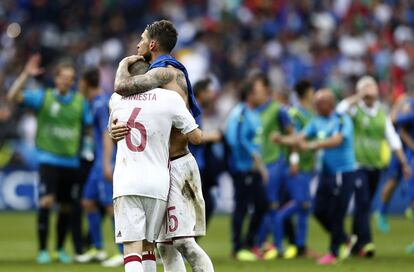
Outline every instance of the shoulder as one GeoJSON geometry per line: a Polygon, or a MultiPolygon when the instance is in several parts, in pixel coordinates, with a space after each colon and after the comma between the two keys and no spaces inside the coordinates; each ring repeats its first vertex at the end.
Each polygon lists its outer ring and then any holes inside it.
{"type": "Polygon", "coordinates": [[[109,105],[110,109],[114,108],[117,103],[119,103],[120,100],[121,102],[122,96],[117,93],[114,92],[111,96],[109,100],[109,105]]]}

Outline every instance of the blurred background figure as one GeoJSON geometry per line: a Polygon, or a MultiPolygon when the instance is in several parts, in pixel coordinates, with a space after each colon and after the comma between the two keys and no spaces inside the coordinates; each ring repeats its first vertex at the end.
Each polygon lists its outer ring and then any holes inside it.
{"type": "MultiPolygon", "coordinates": [[[[290,152],[289,161],[291,165],[298,165],[297,173],[291,171],[290,177],[286,183],[286,188],[290,197],[289,201],[279,210],[277,221],[277,225],[279,229],[280,236],[279,241],[284,235],[284,223],[294,215],[297,215],[296,224],[296,233],[293,245],[284,252],[285,259],[290,259],[299,256],[304,256],[306,253],[306,244],[308,229],[308,221],[312,203],[310,191],[310,184],[313,177],[316,158],[312,151],[304,151],[294,150],[290,152]]],[[[295,133],[300,133],[307,125],[313,117],[313,109],[314,89],[309,81],[301,80],[296,84],[294,89],[298,99],[298,104],[289,109],[289,114],[295,129],[295,133]]],[[[279,142],[280,133],[272,133],[272,141],[279,142]]]]}
{"type": "Polygon", "coordinates": [[[358,237],[358,241],[353,250],[355,254],[366,257],[373,257],[375,253],[375,246],[373,242],[370,226],[370,217],[371,205],[381,179],[382,170],[389,164],[390,156],[390,149],[394,152],[402,168],[405,177],[408,178],[411,173],[411,168],[403,151],[401,141],[392,124],[391,120],[383,107],[378,100],[378,87],[376,82],[372,77],[364,76],[357,81],[356,88],[357,93],[347,98],[339,103],[336,109],[339,114],[347,113],[351,116],[354,126],[354,138],[356,158],[358,166],[358,177],[355,187],[355,206],[353,228],[353,233],[358,237]]]}
{"type": "MultiPolygon", "coordinates": [[[[260,148],[263,160],[267,169],[269,180],[266,187],[267,197],[269,204],[269,211],[262,223],[257,243],[254,249],[256,255],[266,260],[275,259],[279,254],[283,254],[282,242],[283,236],[279,237],[280,228],[276,225],[278,209],[284,204],[285,193],[284,195],[284,184],[288,174],[289,162],[286,162],[286,158],[287,152],[278,144],[273,143],[270,136],[274,133],[285,134],[291,134],[294,130],[286,109],[272,97],[272,92],[269,79],[265,74],[259,73],[251,77],[253,92],[256,94],[258,106],[255,111],[260,115],[261,123],[260,144],[260,148]],[[263,249],[262,248],[269,232],[273,234],[273,245],[263,249]]],[[[291,171],[296,171],[296,165],[293,165],[291,171]]]]}
{"type": "Polygon", "coordinates": [[[100,73],[97,67],[84,70],[79,83],[79,88],[82,92],[90,104],[93,117],[93,146],[92,150],[94,159],[93,165],[90,171],[83,190],[82,201],[82,205],[88,219],[89,233],[91,240],[91,248],[83,254],[75,256],[75,261],[82,263],[94,261],[101,261],[104,266],[111,267],[123,265],[122,245],[119,248],[119,253],[107,260],[107,254],[103,248],[102,222],[100,206],[104,208],[105,212],[113,223],[113,208],[112,197],[113,193],[112,186],[112,179],[115,155],[114,146],[107,132],[107,125],[109,117],[109,109],[108,104],[109,100],[109,96],[102,93],[100,86],[100,73]]]}
{"type": "Polygon", "coordinates": [[[237,260],[244,261],[254,261],[258,257],[249,250],[254,246],[262,219],[268,209],[268,203],[264,185],[268,182],[268,173],[260,152],[259,140],[261,127],[259,115],[254,110],[262,104],[262,98],[263,94],[258,89],[254,87],[254,81],[249,81],[243,84],[241,92],[241,102],[232,110],[227,121],[227,127],[225,133],[226,140],[229,146],[230,152],[230,168],[235,192],[234,197],[234,209],[232,217],[232,254],[237,260]],[[249,205],[253,205],[254,212],[252,214],[246,236],[242,234],[243,228],[243,223],[248,211],[249,205]]]}
{"type": "MultiPolygon", "coordinates": [[[[54,88],[31,90],[22,91],[29,77],[37,76],[44,72],[40,66],[41,60],[39,55],[34,55],[29,58],[23,71],[13,84],[7,96],[9,102],[23,105],[35,111],[38,119],[36,138],[36,144],[40,165],[39,169],[40,181],[38,190],[39,196],[39,203],[37,227],[39,243],[39,251],[36,261],[40,264],[51,263],[51,257],[47,250],[47,246],[49,231],[49,214],[55,203],[59,204],[57,227],[57,258],[63,263],[70,263],[71,259],[64,250],[63,246],[68,226],[72,226],[72,230],[80,230],[80,224],[79,213],[74,209],[79,199],[80,189],[77,171],[79,167],[79,152],[83,129],[89,130],[92,122],[91,113],[88,104],[82,96],[72,90],[76,74],[73,65],[66,63],[58,64],[55,69],[54,88]]],[[[82,239],[80,231],[76,231],[73,238],[76,254],[82,254],[82,239]]]]}

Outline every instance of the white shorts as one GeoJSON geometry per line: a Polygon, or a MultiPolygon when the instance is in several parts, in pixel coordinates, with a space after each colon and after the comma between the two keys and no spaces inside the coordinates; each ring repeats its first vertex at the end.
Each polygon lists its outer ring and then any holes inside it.
{"type": "Polygon", "coordinates": [[[170,162],[170,168],[171,182],[167,208],[166,221],[163,225],[159,237],[157,241],[161,242],[180,237],[192,237],[205,235],[206,230],[205,211],[205,205],[202,193],[201,180],[197,162],[190,153],[182,157],[174,160],[170,162]]]}
{"type": "Polygon", "coordinates": [[[147,240],[151,242],[156,240],[160,231],[161,227],[165,221],[165,215],[167,204],[167,202],[159,199],[141,196],[121,196],[114,199],[115,238],[116,243],[120,243],[147,240]]]}

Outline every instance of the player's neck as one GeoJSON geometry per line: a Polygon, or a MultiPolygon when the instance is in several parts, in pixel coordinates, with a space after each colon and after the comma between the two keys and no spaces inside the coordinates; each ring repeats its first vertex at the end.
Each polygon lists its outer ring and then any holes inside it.
{"type": "Polygon", "coordinates": [[[96,97],[100,94],[100,89],[98,88],[92,88],[94,89],[90,89],[88,93],[87,99],[90,100],[94,99],[96,97]]]}
{"type": "Polygon", "coordinates": [[[312,110],[313,106],[312,102],[307,101],[305,100],[301,100],[300,103],[300,105],[304,108],[308,110],[312,110]]]}
{"type": "Polygon", "coordinates": [[[158,52],[154,52],[150,55],[152,56],[151,62],[155,61],[158,57],[165,55],[169,55],[171,53],[162,51],[156,51],[158,52]]]}

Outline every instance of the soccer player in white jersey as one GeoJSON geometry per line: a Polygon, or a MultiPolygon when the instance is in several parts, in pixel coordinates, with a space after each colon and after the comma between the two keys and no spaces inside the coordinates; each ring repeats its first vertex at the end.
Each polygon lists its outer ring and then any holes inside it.
{"type": "MultiPolygon", "coordinates": [[[[154,242],[160,232],[161,226],[164,221],[170,184],[169,161],[169,144],[171,127],[175,127],[185,135],[192,144],[201,144],[201,133],[194,119],[188,110],[182,98],[175,92],[163,89],[157,88],[144,94],[133,95],[128,97],[123,97],[117,94],[112,95],[110,103],[111,115],[110,119],[116,119],[121,123],[126,123],[131,130],[125,138],[117,143],[118,148],[116,158],[113,182],[113,188],[115,223],[115,232],[116,242],[124,244],[124,256],[125,272],[156,271],[155,262],[151,262],[149,267],[143,267],[142,251],[154,251],[154,242]]],[[[139,66],[141,71],[146,72],[149,65],[141,60],[133,66],[139,66]]]]}

